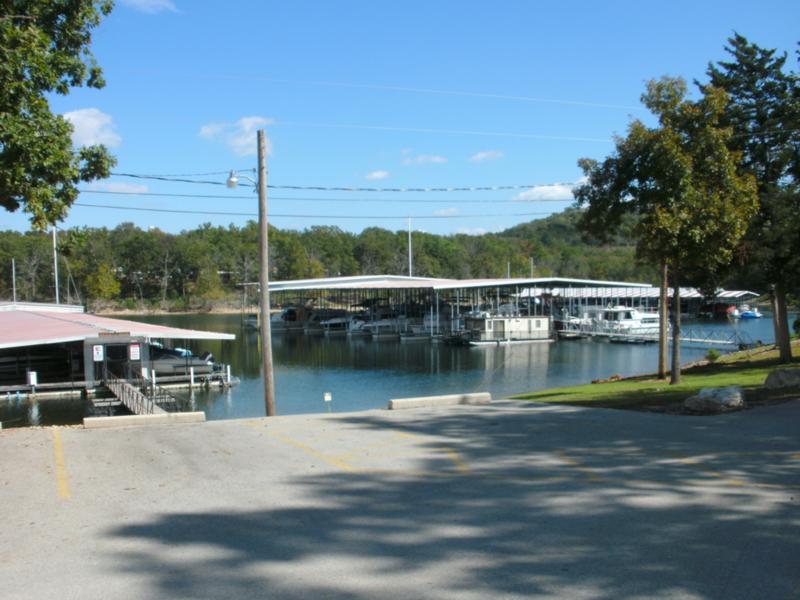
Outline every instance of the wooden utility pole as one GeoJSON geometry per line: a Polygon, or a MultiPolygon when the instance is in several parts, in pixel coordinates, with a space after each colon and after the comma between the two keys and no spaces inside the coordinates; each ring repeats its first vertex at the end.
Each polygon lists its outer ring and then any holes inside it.
{"type": "Polygon", "coordinates": [[[271,338],[269,283],[268,219],[267,206],[267,176],[265,130],[258,130],[257,135],[258,157],[258,170],[259,224],[260,260],[259,277],[259,286],[261,347],[263,364],[265,409],[267,416],[275,416],[276,412],[274,390],[271,338]]]}

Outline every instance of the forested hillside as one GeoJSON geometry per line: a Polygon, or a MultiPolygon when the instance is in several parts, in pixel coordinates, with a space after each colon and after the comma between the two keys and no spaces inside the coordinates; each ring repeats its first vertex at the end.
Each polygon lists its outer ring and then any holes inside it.
{"type": "MultiPolygon", "coordinates": [[[[112,229],[100,228],[72,229],[58,232],[61,301],[113,301],[127,307],[158,306],[177,309],[194,308],[239,297],[238,283],[257,280],[258,258],[257,223],[251,222],[244,226],[207,226],[173,235],[156,229],[143,230],[127,222],[112,229]]],[[[502,232],[477,236],[460,234],[445,236],[413,232],[414,275],[459,278],[506,277],[509,265],[512,277],[529,277],[532,257],[535,276],[556,276],[655,282],[655,275],[650,268],[635,264],[632,242],[623,234],[608,246],[585,241],[576,227],[579,212],[571,209],[544,219],[522,224],[502,232]]],[[[270,276],[277,280],[357,274],[407,274],[407,232],[371,227],[356,235],[334,227],[317,227],[301,231],[270,229],[270,276]]],[[[12,298],[11,265],[15,258],[18,301],[50,301],[54,298],[52,240],[47,233],[0,232],[0,298],[12,298]]]]}

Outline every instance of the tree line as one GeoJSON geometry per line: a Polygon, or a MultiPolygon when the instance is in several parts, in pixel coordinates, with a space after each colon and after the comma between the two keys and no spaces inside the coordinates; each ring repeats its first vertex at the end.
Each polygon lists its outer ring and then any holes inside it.
{"type": "MultiPolygon", "coordinates": [[[[242,292],[241,283],[258,281],[258,224],[251,221],[242,226],[206,225],[174,235],[154,228],[144,230],[128,222],[113,228],[76,228],[58,231],[60,297],[78,302],[104,302],[126,307],[197,308],[223,301],[238,302],[242,292]]],[[[570,209],[549,217],[516,226],[502,232],[479,235],[439,235],[412,231],[413,273],[417,276],[459,278],[523,277],[556,276],[652,282],[657,278],[655,269],[634,260],[634,242],[624,230],[604,243],[585,240],[577,226],[582,211],[570,209]]],[[[301,231],[270,228],[270,278],[280,280],[370,274],[408,274],[408,232],[369,227],[356,235],[333,226],[314,226],[301,231]]],[[[49,233],[0,231],[0,298],[12,298],[12,258],[15,262],[17,299],[23,301],[52,301],[55,296],[52,239],[49,233]]]]}

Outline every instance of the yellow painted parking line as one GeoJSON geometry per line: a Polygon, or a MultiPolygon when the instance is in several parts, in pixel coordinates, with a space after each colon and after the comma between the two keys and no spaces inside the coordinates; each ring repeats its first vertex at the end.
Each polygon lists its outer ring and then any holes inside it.
{"type": "Polygon", "coordinates": [[[344,471],[351,472],[359,470],[337,457],[324,454],[313,448],[299,441],[285,435],[274,431],[268,431],[266,434],[286,444],[301,450],[310,455],[334,467],[344,471]]]}
{"type": "Polygon", "coordinates": [[[597,475],[593,470],[583,466],[580,462],[566,454],[564,451],[557,451],[556,453],[563,462],[572,467],[579,472],[587,476],[590,481],[597,482],[604,481],[604,479],[597,475]]]}
{"type": "MultiPolygon", "coordinates": [[[[777,484],[753,482],[729,477],[726,473],[705,468],[703,466],[704,459],[700,456],[691,457],[678,455],[674,455],[680,464],[692,467],[697,467],[696,471],[700,474],[719,479],[725,484],[734,487],[746,487],[768,489],[797,489],[799,486],[788,484],[777,484]]],[[[786,452],[774,451],[776,452],[739,452],[715,453],[714,456],[728,455],[729,456],[787,456],[786,452]]],[[[788,458],[793,459],[800,458],[800,454],[788,454],[788,458]]]]}
{"type": "Polygon", "coordinates": [[[59,428],[55,427],[52,430],[53,445],[55,464],[55,473],[58,495],[60,499],[65,500],[71,497],[69,486],[67,473],[64,456],[63,445],[59,428]]]}
{"type": "Polygon", "coordinates": [[[450,459],[454,464],[458,472],[462,474],[469,474],[471,471],[467,464],[463,461],[458,453],[450,448],[444,447],[440,449],[450,458],[450,459]]]}
{"type": "Polygon", "coordinates": [[[395,432],[385,437],[387,438],[365,446],[359,447],[349,452],[337,454],[337,458],[355,460],[359,459],[361,455],[365,454],[371,451],[393,447],[398,445],[401,440],[397,438],[410,438],[417,437],[400,432],[395,432]]]}

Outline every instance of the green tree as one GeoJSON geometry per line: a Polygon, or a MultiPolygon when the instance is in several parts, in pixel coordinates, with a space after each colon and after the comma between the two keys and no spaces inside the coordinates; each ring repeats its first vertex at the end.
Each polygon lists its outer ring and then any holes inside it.
{"type": "Polygon", "coordinates": [[[54,2],[50,0],[8,0],[0,3],[0,205],[12,212],[23,206],[35,228],[42,229],[64,218],[78,194],[76,186],[79,182],[107,177],[114,160],[104,146],[94,145],[74,150],[71,139],[72,127],[65,118],[52,113],[47,98],[48,94],[68,95],[70,88],[84,86],[99,88],[105,86],[101,71],[89,50],[92,31],[113,6],[111,0],[75,0],[68,2],[54,2]]]}
{"type": "Polygon", "coordinates": [[[671,384],[680,382],[680,285],[685,284],[696,285],[705,290],[714,290],[732,261],[734,253],[757,206],[756,188],[752,176],[737,173],[739,156],[727,148],[732,131],[719,125],[727,100],[724,90],[708,87],[699,102],[686,101],[686,84],[681,79],[663,78],[649,82],[642,101],[658,119],[658,127],[651,128],[636,120],[630,125],[627,137],[616,140],[616,152],[602,163],[584,159],[579,162],[589,180],[575,191],[577,203],[588,206],[582,220],[583,228],[602,237],[619,227],[625,215],[633,213],[640,217],[634,230],[637,240],[637,256],[653,264],[666,267],[673,287],[671,384]]]}
{"type": "Polygon", "coordinates": [[[730,147],[742,154],[741,171],[754,175],[758,186],[759,210],[749,229],[742,250],[747,285],[765,288],[770,292],[773,306],[775,337],[782,363],[792,361],[786,303],[786,292],[797,291],[800,276],[798,232],[800,228],[800,199],[798,195],[798,164],[800,160],[800,86],[797,74],[784,72],[787,55],[752,44],[738,33],[729,39],[725,49],[733,59],[708,65],[709,85],[699,85],[702,90],[712,86],[724,89],[730,97],[723,116],[724,122],[733,128],[734,134],[729,141],[730,147]]]}
{"type": "Polygon", "coordinates": [[[121,288],[119,280],[116,278],[114,270],[108,263],[104,262],[99,264],[96,270],[91,273],[86,277],[84,289],[88,297],[95,300],[110,300],[119,296],[121,288]]]}

